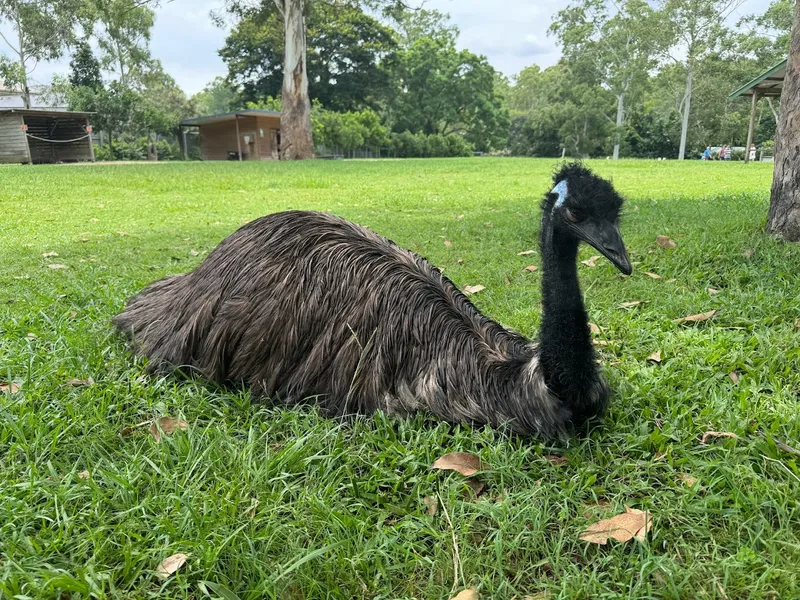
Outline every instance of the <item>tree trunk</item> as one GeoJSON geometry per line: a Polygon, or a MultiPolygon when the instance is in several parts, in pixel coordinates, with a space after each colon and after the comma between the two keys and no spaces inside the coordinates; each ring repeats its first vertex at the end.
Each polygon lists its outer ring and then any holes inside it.
{"type": "Polygon", "coordinates": [[[306,65],[306,35],[303,11],[304,0],[283,0],[283,9],[285,40],[284,73],[281,101],[281,153],[284,160],[306,159],[314,157],[311,123],[311,109],[308,93],[308,77],[306,65]]]}
{"type": "Polygon", "coordinates": [[[693,81],[693,75],[694,65],[691,59],[687,63],[687,73],[686,84],[683,101],[682,125],[678,159],[682,161],[685,157],[685,152],[688,129],[693,81]]]}
{"type": "Polygon", "coordinates": [[[775,143],[775,161],[767,228],[769,232],[780,236],[789,241],[800,241],[800,23],[795,19],[792,34],[788,64],[781,99],[781,109],[775,143]]]}
{"type": "Polygon", "coordinates": [[[16,10],[15,16],[19,47],[18,53],[20,65],[21,87],[24,104],[24,108],[29,109],[31,108],[30,90],[28,84],[25,50],[22,28],[20,20],[19,7],[19,2],[17,2],[15,6],[16,10]]]}
{"type": "Polygon", "coordinates": [[[624,95],[621,94],[617,96],[618,101],[617,106],[615,141],[613,152],[613,160],[618,160],[619,156],[622,128],[624,117],[624,95]]]}

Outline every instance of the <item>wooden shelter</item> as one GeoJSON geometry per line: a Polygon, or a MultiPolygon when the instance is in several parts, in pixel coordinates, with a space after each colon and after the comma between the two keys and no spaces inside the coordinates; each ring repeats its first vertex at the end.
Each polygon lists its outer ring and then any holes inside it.
{"type": "Polygon", "coordinates": [[[783,85],[786,72],[788,59],[783,60],[730,94],[728,99],[733,99],[740,96],[751,96],[752,100],[745,156],[745,163],[749,162],[750,154],[750,149],[753,143],[755,128],[755,121],[757,104],[759,99],[765,97],[780,97],[783,90],[783,85]]]}
{"type": "Polygon", "coordinates": [[[0,163],[27,163],[32,164],[89,161],[94,161],[94,155],[89,118],[92,113],[63,111],[43,109],[29,109],[12,108],[0,110],[0,163]]]}
{"type": "Polygon", "coordinates": [[[187,150],[185,127],[196,127],[199,131],[201,158],[205,160],[275,160],[279,158],[280,148],[280,113],[276,111],[249,109],[187,119],[180,122],[182,143],[186,156],[187,150]]]}

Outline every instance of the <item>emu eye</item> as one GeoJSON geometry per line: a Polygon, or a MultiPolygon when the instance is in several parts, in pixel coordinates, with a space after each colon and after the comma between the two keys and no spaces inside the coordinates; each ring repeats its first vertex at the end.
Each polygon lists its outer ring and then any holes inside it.
{"type": "Polygon", "coordinates": [[[565,215],[568,220],[573,223],[578,223],[585,220],[586,216],[583,212],[577,209],[566,207],[565,210],[565,215]]]}

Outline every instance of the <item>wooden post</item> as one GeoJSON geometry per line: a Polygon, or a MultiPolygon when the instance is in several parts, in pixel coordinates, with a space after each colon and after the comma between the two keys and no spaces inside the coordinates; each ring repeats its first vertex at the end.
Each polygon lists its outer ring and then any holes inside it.
{"type": "Polygon", "coordinates": [[[239,128],[239,124],[238,113],[235,116],[236,133],[237,141],[238,159],[241,163],[242,160],[241,143],[241,138],[239,128]]]}
{"type": "Polygon", "coordinates": [[[754,134],[756,110],[759,94],[758,88],[754,88],[752,98],[749,126],[744,160],[745,164],[749,163],[750,159],[750,148],[753,142],[754,134]]]}
{"type": "Polygon", "coordinates": [[[92,131],[93,130],[91,130],[87,132],[88,136],[88,141],[90,154],[90,158],[91,162],[95,162],[95,155],[93,146],[92,131]]]}
{"type": "Polygon", "coordinates": [[[187,161],[189,160],[188,152],[187,141],[186,129],[182,126],[180,126],[181,135],[182,139],[183,150],[184,160],[187,161]]]}

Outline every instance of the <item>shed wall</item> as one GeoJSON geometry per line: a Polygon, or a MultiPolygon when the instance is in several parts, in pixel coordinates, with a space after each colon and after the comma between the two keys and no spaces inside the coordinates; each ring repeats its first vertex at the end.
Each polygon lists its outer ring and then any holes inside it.
{"type": "MultiPolygon", "coordinates": [[[[28,142],[33,163],[47,163],[88,161],[92,159],[89,139],[85,138],[75,142],[59,143],[53,143],[29,137],[28,142]]],[[[25,115],[25,122],[28,126],[28,133],[39,138],[43,138],[59,140],[70,140],[86,136],[85,127],[87,123],[85,118],[57,118],[41,116],[25,115]]]]}
{"type": "MultiPolygon", "coordinates": [[[[241,116],[239,120],[239,129],[241,140],[242,160],[268,160],[273,158],[270,137],[270,129],[279,129],[279,118],[241,116]],[[249,136],[251,143],[245,144],[245,136],[249,136]],[[260,136],[262,129],[265,136],[260,136]]],[[[236,123],[233,119],[223,122],[207,124],[199,126],[201,154],[203,160],[227,160],[229,152],[237,152],[236,123]]]]}
{"type": "Polygon", "coordinates": [[[4,114],[0,113],[0,163],[27,163],[29,159],[25,133],[22,130],[23,120],[21,114],[10,113],[4,114]]]}

